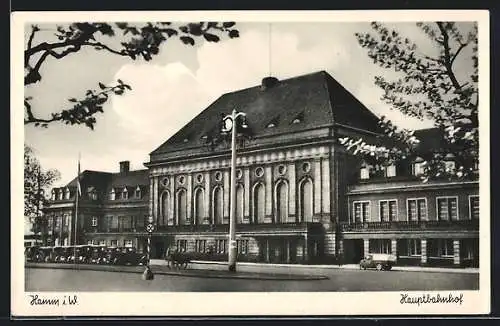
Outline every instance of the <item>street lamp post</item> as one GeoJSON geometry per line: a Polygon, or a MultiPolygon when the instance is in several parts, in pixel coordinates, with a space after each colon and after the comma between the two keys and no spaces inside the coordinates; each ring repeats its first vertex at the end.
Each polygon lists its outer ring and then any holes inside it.
{"type": "MultiPolygon", "coordinates": [[[[246,114],[242,112],[237,112],[234,108],[231,115],[226,115],[223,119],[224,124],[222,132],[231,132],[231,166],[230,189],[230,212],[229,243],[228,266],[229,272],[235,272],[236,270],[237,245],[236,238],[236,168],[236,140],[238,120],[239,117],[245,118],[246,114]]],[[[242,122],[242,128],[247,128],[246,123],[244,119],[242,122]]]]}

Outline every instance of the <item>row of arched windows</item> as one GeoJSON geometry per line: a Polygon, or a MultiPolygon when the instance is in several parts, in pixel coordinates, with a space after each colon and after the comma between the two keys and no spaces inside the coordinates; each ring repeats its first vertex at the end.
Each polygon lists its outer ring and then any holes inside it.
{"type": "MultiPolygon", "coordinates": [[[[189,224],[203,224],[208,217],[210,223],[219,224],[224,224],[224,202],[230,199],[224,197],[223,187],[219,185],[213,188],[210,198],[211,200],[209,207],[209,216],[205,215],[206,200],[205,189],[199,186],[193,190],[192,203],[192,217],[193,221],[188,221],[188,201],[187,190],[183,188],[179,189],[175,194],[174,202],[172,199],[172,195],[169,190],[162,191],[160,198],[160,208],[158,221],[159,225],[167,225],[169,219],[173,220],[174,224],[184,225],[189,224]]],[[[274,213],[273,222],[277,223],[296,222],[289,219],[289,185],[287,180],[280,180],[275,185],[272,205],[274,213]]],[[[297,213],[296,221],[303,221],[308,222],[312,221],[313,211],[313,183],[311,179],[305,178],[298,184],[297,213]]],[[[252,186],[249,206],[250,208],[250,223],[264,223],[266,212],[266,190],[263,183],[259,182],[252,186]]],[[[245,223],[244,218],[245,196],[245,188],[242,184],[238,184],[236,190],[236,217],[237,223],[245,223]]]]}

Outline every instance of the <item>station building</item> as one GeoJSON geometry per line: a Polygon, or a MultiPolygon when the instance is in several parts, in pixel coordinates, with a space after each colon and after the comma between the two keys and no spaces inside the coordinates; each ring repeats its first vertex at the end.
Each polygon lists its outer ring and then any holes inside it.
{"type": "MultiPolygon", "coordinates": [[[[368,143],[383,133],[378,124],[378,118],[325,71],[282,80],[270,77],[263,79],[260,85],[222,95],[175,134],[152,152],[144,170],[130,171],[128,162],[122,162],[119,173],[83,171],[81,182],[84,193],[79,205],[78,243],[92,243],[143,248],[145,239],[144,224],[150,217],[156,225],[152,238],[152,257],[162,257],[169,246],[195,253],[208,259],[224,259],[228,251],[231,142],[220,136],[222,117],[235,109],[246,114],[249,137],[241,138],[237,147],[236,206],[238,260],[283,263],[342,263],[357,262],[367,252],[388,252],[396,254],[404,264],[476,264],[478,252],[478,181],[438,181],[423,183],[417,178],[420,172],[418,161],[383,167],[372,166],[346,153],[344,146],[338,143],[340,137],[364,138],[368,143]]],[[[45,214],[64,227],[52,231],[62,243],[71,243],[71,219],[74,215],[75,179],[67,187],[56,189],[45,214]]]]}

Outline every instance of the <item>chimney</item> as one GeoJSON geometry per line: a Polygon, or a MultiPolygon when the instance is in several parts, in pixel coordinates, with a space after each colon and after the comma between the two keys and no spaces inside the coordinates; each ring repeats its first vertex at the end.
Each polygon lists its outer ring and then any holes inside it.
{"type": "Polygon", "coordinates": [[[268,89],[272,87],[273,87],[279,83],[279,81],[277,78],[273,77],[269,76],[271,77],[266,77],[262,79],[261,89],[264,90],[268,89]]]}
{"type": "Polygon", "coordinates": [[[120,173],[124,174],[129,172],[130,166],[130,161],[121,161],[120,163],[119,161],[120,167],[120,173]]]}

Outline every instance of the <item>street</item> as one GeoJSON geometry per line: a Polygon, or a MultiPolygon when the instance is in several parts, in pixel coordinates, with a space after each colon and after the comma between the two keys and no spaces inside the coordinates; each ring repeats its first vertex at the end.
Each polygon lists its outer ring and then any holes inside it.
{"type": "Polygon", "coordinates": [[[316,269],[304,269],[293,273],[307,273],[327,276],[329,279],[315,280],[280,280],[234,279],[178,276],[156,274],[154,280],[150,281],[141,280],[141,274],[135,273],[82,270],[25,268],[25,291],[101,291],[105,292],[116,291],[201,292],[260,292],[335,291],[410,291],[425,290],[429,291],[440,290],[475,290],[479,288],[479,273],[455,273],[400,271],[379,272],[374,270],[316,269]]]}

